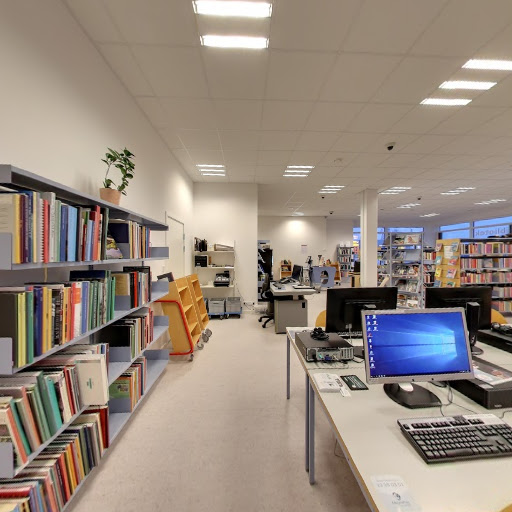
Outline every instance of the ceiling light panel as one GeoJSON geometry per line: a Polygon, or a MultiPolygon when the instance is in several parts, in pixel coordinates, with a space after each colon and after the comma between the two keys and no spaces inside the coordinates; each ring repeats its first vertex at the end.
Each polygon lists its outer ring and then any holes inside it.
{"type": "Polygon", "coordinates": [[[478,59],[471,59],[463,65],[463,68],[469,69],[490,70],[512,71],[512,61],[508,60],[500,60],[478,59]]]}
{"type": "Polygon", "coordinates": [[[196,167],[201,168],[225,168],[225,166],[220,164],[197,164],[196,167]]]}
{"type": "Polygon", "coordinates": [[[201,43],[204,46],[223,48],[233,48],[256,49],[264,49],[268,48],[268,38],[260,37],[238,36],[205,35],[200,37],[201,43]]]}
{"type": "Polygon", "coordinates": [[[271,17],[272,11],[272,4],[261,2],[227,1],[198,0],[193,2],[195,14],[216,16],[235,17],[262,18],[267,18],[271,17]]]}
{"type": "Polygon", "coordinates": [[[466,90],[489,90],[498,83],[496,82],[490,82],[468,81],[444,81],[440,86],[441,89],[446,89],[455,90],[459,89],[466,90]]]}
{"type": "Polygon", "coordinates": [[[425,98],[421,103],[422,105],[441,106],[464,106],[468,104],[472,101],[471,99],[453,98],[425,98]]]}
{"type": "Polygon", "coordinates": [[[290,169],[314,169],[315,166],[297,165],[288,165],[287,168],[290,169]]]}
{"type": "Polygon", "coordinates": [[[432,213],[428,214],[420,215],[420,217],[432,217],[440,215],[439,213],[432,213]]]}
{"type": "Polygon", "coordinates": [[[458,195],[461,193],[459,192],[442,192],[439,194],[444,195],[458,195]]]}

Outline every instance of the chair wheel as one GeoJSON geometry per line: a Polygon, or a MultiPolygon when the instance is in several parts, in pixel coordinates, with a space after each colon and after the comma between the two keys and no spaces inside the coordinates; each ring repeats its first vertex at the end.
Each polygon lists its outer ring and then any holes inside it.
{"type": "Polygon", "coordinates": [[[257,320],[261,323],[262,322],[262,318],[260,318],[257,320]]]}
{"type": "Polygon", "coordinates": [[[194,354],[192,354],[194,353],[190,354],[189,362],[193,362],[194,358],[194,354]]]}

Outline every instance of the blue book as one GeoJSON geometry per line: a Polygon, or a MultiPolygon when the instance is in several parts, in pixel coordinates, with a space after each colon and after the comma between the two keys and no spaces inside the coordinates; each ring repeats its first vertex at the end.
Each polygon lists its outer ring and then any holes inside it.
{"type": "Polygon", "coordinates": [[[59,407],[59,403],[53,380],[49,376],[44,376],[44,380],[46,385],[47,390],[47,394],[49,398],[50,410],[45,411],[51,425],[55,427],[55,431],[61,428],[63,424],[59,407]]]}
{"type": "Polygon", "coordinates": [[[67,261],[77,261],[77,234],[78,212],[77,208],[68,205],[68,213],[67,246],[67,261]]]}
{"type": "Polygon", "coordinates": [[[59,261],[63,262],[66,261],[67,247],[67,238],[68,222],[68,218],[69,206],[65,204],[61,204],[61,221],[60,242],[60,246],[59,261]]]}

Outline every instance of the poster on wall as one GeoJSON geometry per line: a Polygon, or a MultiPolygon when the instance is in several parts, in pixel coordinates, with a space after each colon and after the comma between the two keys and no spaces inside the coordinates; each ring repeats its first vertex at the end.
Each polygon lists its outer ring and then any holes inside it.
{"type": "Polygon", "coordinates": [[[301,244],[301,254],[302,254],[306,255],[307,253],[307,246],[308,248],[307,244],[303,244],[302,246],[301,244]]]}

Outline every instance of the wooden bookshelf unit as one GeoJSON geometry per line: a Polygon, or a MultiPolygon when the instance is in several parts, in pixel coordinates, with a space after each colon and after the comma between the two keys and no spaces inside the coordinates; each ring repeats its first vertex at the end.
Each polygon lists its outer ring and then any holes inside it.
{"type": "Polygon", "coordinates": [[[280,263],[280,279],[284,278],[291,277],[292,273],[292,267],[293,269],[292,262],[289,260],[282,260],[280,263]]]}

